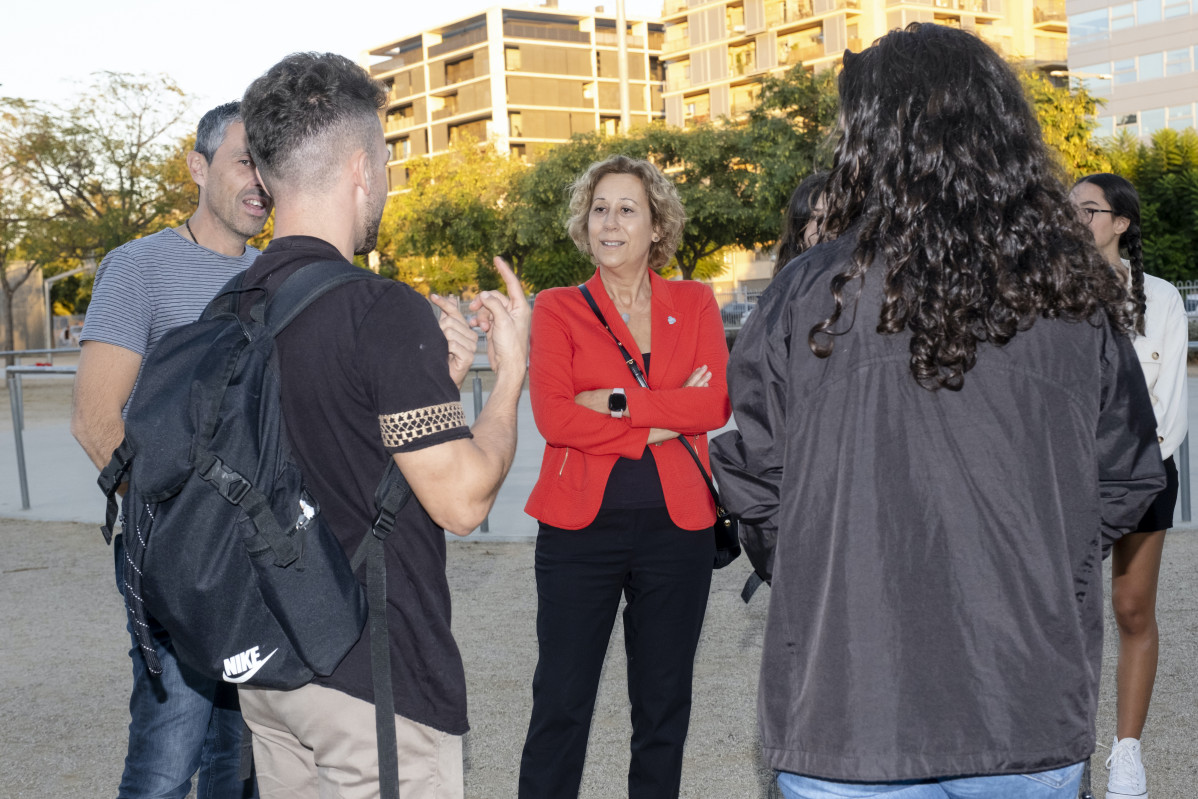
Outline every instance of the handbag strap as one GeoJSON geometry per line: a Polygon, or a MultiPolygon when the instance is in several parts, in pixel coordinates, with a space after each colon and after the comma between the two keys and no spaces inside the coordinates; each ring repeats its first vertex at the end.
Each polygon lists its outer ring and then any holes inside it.
{"type": "MultiPolygon", "coordinates": [[[[578,287],[594,314],[613,339],[636,381],[642,388],[648,388],[644,375],[638,364],[611,328],[598,306],[587,285],[583,284],[578,287]]],[[[679,435],[678,439],[690,454],[703,477],[706,484],[717,507],[722,507],[719,498],[718,493],[710,476],[693,448],[684,436],[679,435]]]]}

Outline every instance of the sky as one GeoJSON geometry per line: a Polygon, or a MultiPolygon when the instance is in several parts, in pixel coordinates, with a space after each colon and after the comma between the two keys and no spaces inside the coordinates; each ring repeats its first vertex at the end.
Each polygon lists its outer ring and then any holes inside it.
{"type": "MultiPolygon", "coordinates": [[[[159,0],[65,0],[56,3],[33,0],[5,0],[0,17],[0,96],[68,103],[87,88],[90,73],[101,71],[167,74],[192,98],[196,119],[209,108],[239,97],[248,83],[288,53],[305,50],[337,52],[357,61],[362,52],[432,27],[445,24],[501,3],[496,0],[305,0],[268,3],[225,0],[163,3],[159,0]]],[[[661,11],[661,0],[625,0],[628,17],[656,17],[661,11]]],[[[616,0],[559,0],[561,10],[587,12],[602,4],[614,15],[616,0]]],[[[504,5],[538,5],[537,0],[510,0],[504,5]]]]}

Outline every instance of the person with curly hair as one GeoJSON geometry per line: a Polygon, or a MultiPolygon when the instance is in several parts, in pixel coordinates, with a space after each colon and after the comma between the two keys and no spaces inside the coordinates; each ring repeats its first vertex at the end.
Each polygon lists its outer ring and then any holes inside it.
{"type": "Polygon", "coordinates": [[[823,194],[827,183],[828,173],[821,171],[810,175],[798,184],[791,196],[785,213],[783,232],[778,244],[773,275],[775,276],[792,260],[818,242],[818,217],[825,207],[823,194]]]}
{"type": "Polygon", "coordinates": [[[738,339],[727,373],[738,430],[715,439],[712,459],[726,506],[742,516],[742,535],[772,539],[772,592],[765,631],[758,706],[764,755],[786,799],[835,797],[1073,799],[1094,744],[1103,623],[1101,558],[1105,547],[1131,529],[1165,483],[1148,397],[1128,332],[1134,327],[1124,288],[1078,221],[1013,69],[972,33],[929,23],[890,32],[861,53],[846,52],[839,81],[841,134],[825,194],[821,241],[772,281],[738,339]]]}
{"type": "Polygon", "coordinates": [[[1130,290],[1130,308],[1134,321],[1133,341],[1152,401],[1157,436],[1168,479],[1167,487],[1146,511],[1133,532],[1116,541],[1113,550],[1111,599],[1119,634],[1116,728],[1115,739],[1106,765],[1109,769],[1106,799],[1141,799],[1149,794],[1139,746],[1155,682],[1159,645],[1156,606],[1157,585],[1166,532],[1172,525],[1179,484],[1173,454],[1186,435],[1188,417],[1186,383],[1188,324],[1181,295],[1171,283],[1143,272],[1139,195],[1132,184],[1121,176],[1099,172],[1079,179],[1070,195],[1080,221],[1088,226],[1099,250],[1130,290]]]}
{"type": "Polygon", "coordinates": [[[581,287],[550,288],[538,294],[533,315],[529,383],[534,420],[546,443],[540,473],[525,510],[540,522],[536,545],[538,661],[533,679],[533,708],[520,765],[520,799],[565,799],[578,795],[598,682],[622,594],[632,732],[628,799],[666,799],[679,796],[683,749],[689,725],[693,663],[706,608],[715,550],[712,528],[717,514],[706,481],[679,438],[684,436],[706,465],[706,432],[724,426],[730,413],[725,380],[727,352],[720,313],[710,286],[694,281],[666,281],[655,273],[672,258],[682,236],[685,214],[673,184],[650,162],[617,155],[592,165],[572,186],[568,231],[581,253],[596,265],[595,274],[581,287]],[[606,322],[593,312],[583,291],[587,291],[606,322]]]}

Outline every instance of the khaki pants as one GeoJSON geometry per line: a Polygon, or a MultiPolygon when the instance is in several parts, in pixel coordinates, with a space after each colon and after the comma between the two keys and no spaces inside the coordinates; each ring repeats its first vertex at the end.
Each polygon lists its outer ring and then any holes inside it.
{"type": "MultiPolygon", "coordinates": [[[[242,714],[253,735],[253,754],[261,799],[288,799],[303,797],[314,799],[373,799],[379,795],[375,714],[374,705],[326,687],[311,684],[292,691],[239,687],[242,714]]],[[[462,737],[445,733],[396,715],[400,794],[405,799],[463,799],[462,737]]]]}

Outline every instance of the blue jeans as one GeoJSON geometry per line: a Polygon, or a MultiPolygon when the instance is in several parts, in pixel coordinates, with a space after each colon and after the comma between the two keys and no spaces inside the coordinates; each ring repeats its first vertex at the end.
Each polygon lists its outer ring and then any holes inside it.
{"type": "Polygon", "coordinates": [[[1084,766],[1084,762],[1049,771],[1012,775],[972,777],[891,783],[853,783],[826,781],[784,772],[778,772],[778,784],[785,799],[866,799],[872,797],[883,797],[890,799],[1076,799],[1084,766]]]}
{"type": "MultiPolygon", "coordinates": [[[[238,780],[242,723],[235,687],[203,677],[177,661],[165,630],[151,621],[155,649],[164,671],[158,676],[150,675],[135,638],[130,653],[133,675],[131,696],[128,749],[119,790],[119,799],[184,799],[190,791],[192,776],[198,772],[197,795],[199,799],[247,799],[257,796],[255,780],[238,780]]],[[[125,556],[123,535],[113,540],[118,588],[124,594],[122,567],[125,556]]]]}

